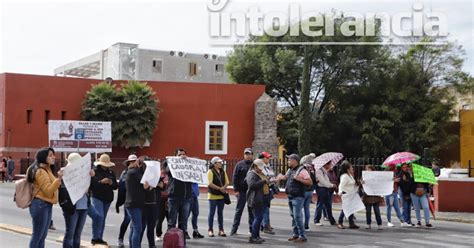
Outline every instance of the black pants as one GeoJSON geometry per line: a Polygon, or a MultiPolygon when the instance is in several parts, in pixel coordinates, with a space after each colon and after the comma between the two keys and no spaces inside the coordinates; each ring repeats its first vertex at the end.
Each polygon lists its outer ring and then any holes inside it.
{"type": "Polygon", "coordinates": [[[156,224],[156,235],[159,237],[163,234],[162,227],[163,222],[166,217],[167,222],[168,220],[168,215],[167,202],[167,198],[163,197],[159,197],[161,198],[157,198],[157,204],[158,212],[156,224]]]}
{"type": "MultiPolygon", "coordinates": [[[[340,217],[339,215],[338,223],[342,225],[343,223],[344,218],[345,216],[343,211],[341,209],[340,217]]],[[[354,220],[354,215],[352,214],[348,217],[349,223],[350,226],[354,226],[355,225],[354,220]]]]}
{"type": "Polygon", "coordinates": [[[155,232],[155,227],[158,215],[158,208],[157,204],[145,204],[143,208],[142,217],[142,227],[141,240],[142,240],[145,233],[145,227],[149,246],[151,247],[155,246],[155,241],[154,236],[155,232]]]}
{"type": "Polygon", "coordinates": [[[375,203],[371,204],[365,204],[366,210],[366,220],[368,225],[372,224],[371,223],[371,211],[372,207],[373,207],[376,220],[377,224],[378,225],[382,225],[382,221],[380,213],[379,204],[380,203],[375,203]]]}
{"type": "MultiPolygon", "coordinates": [[[[242,214],[245,208],[246,202],[246,192],[240,192],[239,196],[237,199],[236,207],[234,217],[232,228],[231,232],[237,232],[238,228],[240,224],[242,214]]],[[[248,219],[249,229],[251,233],[254,216],[251,209],[247,206],[248,212],[248,219]]]]}

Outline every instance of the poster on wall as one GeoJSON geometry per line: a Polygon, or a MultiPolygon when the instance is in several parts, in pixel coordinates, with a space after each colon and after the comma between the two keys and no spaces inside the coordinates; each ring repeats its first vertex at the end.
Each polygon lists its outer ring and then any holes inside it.
{"type": "Polygon", "coordinates": [[[54,120],[50,120],[48,123],[48,128],[49,146],[60,152],[88,152],[95,153],[112,152],[112,145],[111,122],[87,121],[54,120]]]}

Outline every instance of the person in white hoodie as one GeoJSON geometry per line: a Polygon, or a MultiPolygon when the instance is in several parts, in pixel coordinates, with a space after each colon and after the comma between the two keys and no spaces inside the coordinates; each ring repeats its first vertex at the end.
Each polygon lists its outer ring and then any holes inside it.
{"type": "MultiPolygon", "coordinates": [[[[356,190],[356,182],[354,178],[354,172],[352,164],[346,160],[344,161],[343,161],[341,165],[339,190],[338,193],[341,196],[346,193],[352,192],[352,191],[356,190]]],[[[349,228],[352,229],[358,229],[359,227],[354,222],[354,216],[352,213],[349,217],[348,215],[349,223],[349,228]]],[[[340,214],[337,227],[340,229],[346,229],[343,225],[344,216],[345,216],[343,211],[341,209],[341,214],[340,214]]]]}

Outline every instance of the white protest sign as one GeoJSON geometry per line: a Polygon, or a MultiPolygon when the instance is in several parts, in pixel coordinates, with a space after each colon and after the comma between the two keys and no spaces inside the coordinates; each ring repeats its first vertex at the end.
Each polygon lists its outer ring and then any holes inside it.
{"type": "Polygon", "coordinates": [[[146,168],[142,178],[141,182],[143,185],[146,181],[151,187],[155,188],[157,187],[160,177],[161,173],[160,162],[156,161],[144,161],[145,165],[146,163],[146,168]]]}
{"type": "Polygon", "coordinates": [[[345,216],[347,217],[356,212],[365,209],[365,206],[362,201],[359,195],[357,190],[354,190],[354,191],[343,194],[341,198],[342,198],[342,208],[345,216]]]}
{"type": "Polygon", "coordinates": [[[91,178],[90,174],[91,166],[91,156],[89,152],[87,155],[76,161],[64,167],[64,171],[63,180],[72,202],[74,204],[81,198],[82,198],[88,189],[90,185],[91,178]]]}
{"type": "Polygon", "coordinates": [[[393,190],[393,171],[362,171],[362,180],[364,181],[363,188],[365,193],[370,196],[384,196],[392,194],[393,190]]]}
{"type": "Polygon", "coordinates": [[[207,170],[207,162],[204,160],[193,158],[170,157],[172,156],[166,157],[169,169],[173,177],[178,180],[186,182],[190,182],[208,185],[207,170]]]}

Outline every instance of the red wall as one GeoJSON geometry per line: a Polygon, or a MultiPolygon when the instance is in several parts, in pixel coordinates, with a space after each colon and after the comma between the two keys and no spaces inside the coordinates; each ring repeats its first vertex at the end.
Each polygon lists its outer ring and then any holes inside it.
{"type": "MultiPolygon", "coordinates": [[[[264,85],[246,85],[224,84],[168,82],[149,82],[150,86],[154,89],[159,99],[160,114],[157,127],[150,147],[137,151],[139,155],[147,155],[155,157],[161,157],[171,154],[176,147],[182,147],[187,149],[190,156],[209,158],[213,155],[205,155],[205,121],[228,121],[228,154],[221,156],[230,158],[241,157],[244,148],[251,146],[254,135],[254,110],[255,102],[264,92],[264,85]]],[[[5,88],[5,101],[0,100],[0,110],[5,102],[3,134],[6,130],[11,129],[10,143],[8,145],[6,135],[0,135],[0,147],[21,148],[36,148],[48,145],[48,131],[45,122],[45,110],[50,110],[50,119],[61,119],[61,111],[67,111],[66,119],[73,120],[80,120],[81,103],[85,94],[92,84],[97,84],[99,80],[5,73],[0,75],[0,97],[3,84],[5,88]],[[32,124],[26,124],[26,109],[32,110],[32,124]]],[[[112,157],[126,157],[129,152],[123,149],[114,148],[112,157]]],[[[0,152],[2,156],[8,155],[26,157],[26,152],[16,153],[0,152]]],[[[117,85],[122,82],[114,81],[117,85]]]]}
{"type": "Polygon", "coordinates": [[[474,213],[474,181],[463,181],[459,180],[438,180],[438,185],[434,186],[435,207],[436,211],[447,212],[467,212],[474,213]]]}

